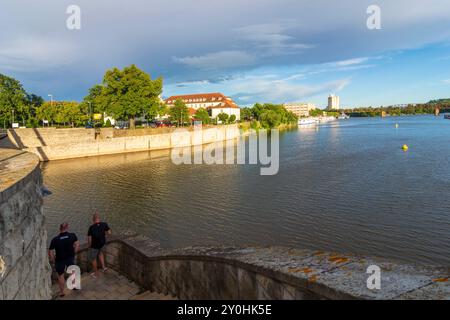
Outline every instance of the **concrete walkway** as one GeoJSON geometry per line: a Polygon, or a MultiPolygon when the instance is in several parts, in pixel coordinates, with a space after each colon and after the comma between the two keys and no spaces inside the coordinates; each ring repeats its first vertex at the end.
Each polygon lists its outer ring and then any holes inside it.
{"type": "Polygon", "coordinates": [[[83,274],[81,280],[81,290],[74,290],[72,291],[68,289],[65,290],[66,296],[62,298],[58,297],[58,288],[57,284],[53,284],[53,296],[58,300],[175,300],[175,298],[143,290],[135,283],[111,269],[105,272],[106,273],[101,272],[99,277],[93,278],[90,274],[86,273],[83,274]]]}

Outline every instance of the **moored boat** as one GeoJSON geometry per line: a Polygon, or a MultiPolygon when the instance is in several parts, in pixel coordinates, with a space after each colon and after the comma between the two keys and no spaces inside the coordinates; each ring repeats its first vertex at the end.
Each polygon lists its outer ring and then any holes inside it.
{"type": "Polygon", "coordinates": [[[298,124],[299,126],[312,125],[316,124],[319,122],[315,119],[311,118],[303,118],[298,120],[298,124]]]}
{"type": "Polygon", "coordinates": [[[341,113],[338,117],[339,120],[343,120],[348,119],[351,117],[345,114],[346,113],[341,113]]]}

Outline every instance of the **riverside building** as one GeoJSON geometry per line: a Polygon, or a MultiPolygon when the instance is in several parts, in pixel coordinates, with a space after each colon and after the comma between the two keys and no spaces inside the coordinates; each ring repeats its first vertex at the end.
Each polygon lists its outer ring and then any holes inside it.
{"type": "Polygon", "coordinates": [[[339,96],[337,96],[333,94],[331,94],[328,98],[328,110],[339,110],[340,108],[340,100],[339,96]]]}
{"type": "Polygon", "coordinates": [[[284,104],[284,106],[286,110],[291,112],[299,117],[308,117],[310,111],[315,109],[317,108],[315,104],[309,103],[303,103],[300,102],[296,103],[288,103],[284,104]]]}
{"type": "Polygon", "coordinates": [[[181,99],[186,105],[189,109],[190,116],[193,116],[199,108],[203,108],[208,111],[211,118],[215,118],[221,113],[225,113],[229,115],[229,116],[234,115],[236,116],[236,120],[240,120],[240,109],[238,105],[234,103],[232,99],[226,96],[221,93],[199,93],[201,94],[178,95],[170,97],[164,101],[168,107],[173,107],[176,100],[181,99]]]}

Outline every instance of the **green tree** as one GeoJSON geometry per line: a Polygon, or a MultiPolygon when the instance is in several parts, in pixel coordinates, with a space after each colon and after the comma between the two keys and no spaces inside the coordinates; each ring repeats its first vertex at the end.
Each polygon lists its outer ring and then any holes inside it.
{"type": "Polygon", "coordinates": [[[44,102],[44,99],[40,96],[33,94],[26,94],[26,102],[28,106],[29,110],[28,109],[29,115],[28,120],[29,126],[35,127],[37,123],[36,118],[36,109],[41,106],[44,102]]]}
{"type": "Polygon", "coordinates": [[[230,124],[235,123],[236,119],[236,115],[232,114],[231,116],[230,114],[228,121],[230,124]]]}
{"type": "Polygon", "coordinates": [[[254,116],[253,112],[251,108],[242,108],[241,111],[241,119],[247,121],[253,120],[254,116]]]}
{"type": "Polygon", "coordinates": [[[257,103],[251,108],[243,108],[241,111],[241,119],[252,120],[252,127],[256,127],[273,128],[278,126],[282,124],[293,124],[297,123],[298,119],[296,115],[289,111],[287,111],[283,105],[275,104],[261,104],[257,103]]]}
{"type": "Polygon", "coordinates": [[[281,114],[273,110],[266,110],[260,114],[260,123],[262,127],[266,129],[278,127],[282,122],[282,118],[281,114]]]}
{"type": "Polygon", "coordinates": [[[11,123],[12,121],[19,122],[24,122],[30,117],[29,108],[26,99],[26,93],[19,81],[13,78],[0,74],[0,120],[2,123],[11,123]]]}
{"type": "Polygon", "coordinates": [[[150,75],[139,69],[134,64],[121,70],[114,68],[107,71],[103,80],[103,86],[101,96],[102,97],[100,105],[104,106],[104,110],[107,114],[112,116],[117,119],[130,120],[130,128],[135,128],[135,118],[144,115],[151,117],[156,117],[161,106],[159,96],[162,92],[162,78],[152,80],[150,75]]]}
{"type": "Polygon", "coordinates": [[[171,121],[178,123],[179,125],[183,125],[185,122],[189,121],[189,111],[185,103],[181,99],[177,99],[174,103],[174,106],[169,109],[169,115],[171,119],[171,121]]]}
{"type": "Polygon", "coordinates": [[[324,110],[316,108],[316,109],[311,110],[309,111],[309,115],[313,117],[322,116],[324,112],[324,110]]]}
{"type": "Polygon", "coordinates": [[[82,108],[86,110],[89,115],[90,116],[95,113],[102,113],[106,110],[107,106],[106,100],[107,102],[107,100],[103,94],[103,86],[98,84],[90,88],[87,96],[85,96],[82,102],[82,108]]]}
{"type": "Polygon", "coordinates": [[[79,126],[83,124],[88,120],[88,116],[86,112],[87,111],[82,108],[82,105],[77,102],[73,101],[64,101],[60,103],[61,108],[60,106],[61,113],[63,117],[65,123],[67,122],[71,127],[79,126]]]}
{"type": "Polygon", "coordinates": [[[203,124],[210,124],[211,120],[211,119],[207,110],[203,108],[199,108],[196,112],[194,116],[195,119],[202,121],[203,124]]]}
{"type": "Polygon", "coordinates": [[[49,102],[44,102],[42,105],[36,108],[36,119],[40,122],[47,120],[52,126],[55,121],[56,113],[56,108],[54,102],[53,104],[49,102]]]}
{"type": "Polygon", "coordinates": [[[223,113],[219,113],[217,116],[218,120],[221,121],[222,124],[226,124],[227,120],[228,120],[229,116],[228,114],[221,112],[223,113]]]}

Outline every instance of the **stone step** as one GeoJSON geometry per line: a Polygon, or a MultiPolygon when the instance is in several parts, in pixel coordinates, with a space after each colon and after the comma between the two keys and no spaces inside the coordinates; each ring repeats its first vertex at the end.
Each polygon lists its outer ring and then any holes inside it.
{"type": "Polygon", "coordinates": [[[149,291],[146,291],[142,293],[137,295],[136,295],[129,300],[177,300],[177,298],[167,295],[165,295],[149,291]]]}

